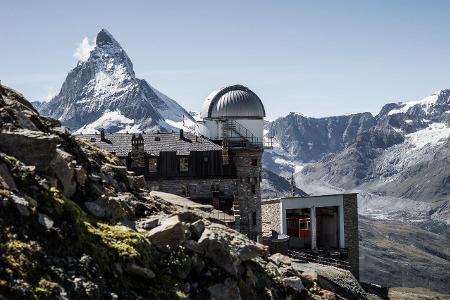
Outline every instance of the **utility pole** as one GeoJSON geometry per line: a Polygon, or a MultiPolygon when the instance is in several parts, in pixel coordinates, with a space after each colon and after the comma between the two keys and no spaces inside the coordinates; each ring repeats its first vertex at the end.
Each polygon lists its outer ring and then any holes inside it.
{"type": "Polygon", "coordinates": [[[290,180],[291,188],[291,195],[294,196],[295,196],[295,184],[294,175],[294,171],[293,173],[292,171],[290,180]]]}

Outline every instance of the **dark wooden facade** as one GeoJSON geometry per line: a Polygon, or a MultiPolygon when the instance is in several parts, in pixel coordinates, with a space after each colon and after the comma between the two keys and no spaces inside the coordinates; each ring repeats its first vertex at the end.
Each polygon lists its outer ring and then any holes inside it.
{"type": "Polygon", "coordinates": [[[159,156],[152,156],[145,152],[144,166],[137,168],[132,167],[130,154],[126,157],[121,158],[126,160],[126,162],[128,169],[135,172],[138,175],[144,175],[147,179],[166,178],[235,178],[235,173],[230,165],[223,165],[223,158],[222,151],[218,150],[211,151],[192,151],[187,155],[177,155],[175,151],[161,151],[159,156]],[[188,158],[188,170],[183,172],[180,168],[180,158],[188,158]],[[149,163],[150,159],[157,159],[157,172],[150,172],[149,163]]]}

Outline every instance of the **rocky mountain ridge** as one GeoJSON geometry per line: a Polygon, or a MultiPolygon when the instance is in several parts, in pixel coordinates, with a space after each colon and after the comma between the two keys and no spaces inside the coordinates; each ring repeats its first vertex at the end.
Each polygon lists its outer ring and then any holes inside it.
{"type": "Polygon", "coordinates": [[[267,135],[273,136],[277,146],[275,151],[265,153],[264,161],[265,167],[279,174],[284,171],[286,166],[292,170],[292,165],[282,164],[286,162],[296,162],[302,166],[297,171],[300,185],[320,181],[325,184],[344,190],[358,190],[377,193],[384,195],[422,200],[444,200],[450,191],[450,187],[445,179],[450,176],[444,167],[448,156],[448,139],[450,135],[450,90],[441,90],[419,101],[386,104],[375,118],[368,113],[317,119],[291,114],[266,125],[267,135]],[[426,173],[428,180],[423,182],[426,173]]]}
{"type": "Polygon", "coordinates": [[[86,60],[80,60],[75,68],[69,72],[58,94],[49,103],[41,103],[38,108],[41,114],[57,119],[74,132],[83,133],[81,132],[91,133],[101,128],[112,132],[123,131],[152,131],[160,130],[164,131],[171,130],[193,121],[189,113],[176,102],[160,92],[145,81],[136,77],[131,60],[121,46],[107,30],[103,29],[97,34],[95,45],[86,60]]]}

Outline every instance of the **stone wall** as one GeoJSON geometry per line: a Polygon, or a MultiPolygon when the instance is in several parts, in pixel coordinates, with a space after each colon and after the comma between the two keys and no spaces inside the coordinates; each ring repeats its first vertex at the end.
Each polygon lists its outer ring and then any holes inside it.
{"type": "Polygon", "coordinates": [[[250,238],[255,239],[262,233],[261,214],[261,191],[260,186],[262,166],[261,162],[262,156],[262,151],[255,149],[238,149],[230,148],[231,155],[236,171],[238,183],[238,199],[239,221],[236,217],[236,229],[242,233],[247,234],[250,238]]]}
{"type": "Polygon", "coordinates": [[[194,200],[212,199],[212,187],[217,187],[223,196],[229,198],[233,198],[237,190],[237,186],[236,179],[190,179],[188,178],[184,179],[160,180],[146,180],[146,185],[147,189],[170,193],[185,197],[188,196],[194,200]]]}
{"type": "Polygon", "coordinates": [[[236,229],[250,238],[255,240],[262,232],[261,219],[261,177],[262,168],[261,164],[262,156],[262,151],[255,149],[236,149],[230,148],[231,156],[235,167],[238,183],[239,221],[237,218],[236,221],[236,229]]]}
{"type": "Polygon", "coordinates": [[[357,194],[344,194],[343,197],[344,219],[344,224],[345,246],[348,250],[349,256],[349,261],[351,265],[351,271],[356,278],[359,279],[359,246],[358,223],[357,200],[357,194]]]}
{"type": "Polygon", "coordinates": [[[272,230],[278,232],[279,234],[281,230],[280,225],[280,204],[279,199],[270,200],[262,201],[261,204],[262,226],[262,230],[263,236],[272,236],[272,230]]]}

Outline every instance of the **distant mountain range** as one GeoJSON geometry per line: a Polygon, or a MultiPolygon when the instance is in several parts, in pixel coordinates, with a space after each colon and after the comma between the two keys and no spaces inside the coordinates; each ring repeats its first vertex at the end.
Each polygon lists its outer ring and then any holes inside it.
{"type": "Polygon", "coordinates": [[[136,77],[133,68],[132,62],[122,47],[107,30],[103,29],[97,34],[95,46],[86,60],[80,60],[75,68],[69,72],[58,94],[47,103],[33,103],[41,114],[60,120],[67,127],[77,133],[90,133],[95,132],[102,128],[110,132],[129,131],[167,131],[186,125],[193,124],[193,119],[188,112],[176,102],[160,92],[145,81],[136,77]]]}
{"type": "Polygon", "coordinates": [[[421,100],[403,103],[391,103],[384,106],[377,116],[368,113],[322,118],[310,118],[292,113],[271,123],[266,124],[267,136],[274,136],[276,148],[265,153],[264,162],[265,167],[281,175],[297,170],[296,179],[297,185],[308,193],[315,193],[335,191],[356,191],[364,193],[371,193],[370,197],[389,197],[415,200],[428,212],[431,218],[450,223],[450,168],[447,167],[450,160],[450,90],[441,90],[421,100]]]}

